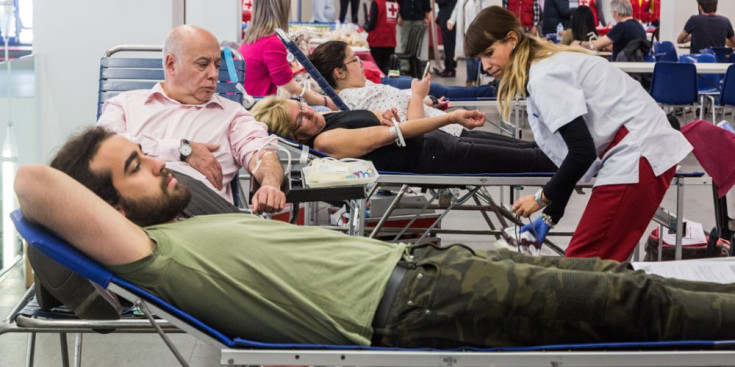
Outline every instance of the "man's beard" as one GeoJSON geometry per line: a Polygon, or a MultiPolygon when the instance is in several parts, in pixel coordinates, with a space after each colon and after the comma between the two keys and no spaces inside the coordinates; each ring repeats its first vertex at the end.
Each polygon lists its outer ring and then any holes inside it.
{"type": "Polygon", "coordinates": [[[176,218],[183,210],[187,206],[191,199],[191,192],[188,187],[177,183],[172,192],[167,191],[167,186],[171,173],[169,170],[164,170],[165,173],[162,178],[161,189],[161,194],[158,196],[132,200],[121,197],[120,201],[120,205],[128,219],[140,226],[146,226],[168,222],[176,218]]]}

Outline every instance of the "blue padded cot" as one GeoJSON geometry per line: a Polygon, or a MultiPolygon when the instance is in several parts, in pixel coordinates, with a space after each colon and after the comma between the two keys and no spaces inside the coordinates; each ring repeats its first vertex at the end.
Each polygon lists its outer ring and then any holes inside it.
{"type": "MultiPolygon", "coordinates": [[[[149,292],[119,277],[78,251],[54,234],[44,228],[25,219],[20,211],[15,210],[11,217],[19,233],[31,245],[58,262],[81,275],[135,303],[151,318],[153,314],[167,320],[178,328],[219,349],[221,354],[220,363],[227,366],[261,365],[283,365],[292,364],[330,366],[490,366],[647,366],[656,365],[679,366],[735,366],[735,341],[718,341],[704,340],[661,342],[600,343],[567,345],[545,345],[521,347],[436,349],[422,348],[408,349],[350,345],[285,344],[265,343],[239,338],[235,335],[226,335],[214,329],[149,292]]],[[[187,362],[180,359],[183,366],[187,362]]]]}

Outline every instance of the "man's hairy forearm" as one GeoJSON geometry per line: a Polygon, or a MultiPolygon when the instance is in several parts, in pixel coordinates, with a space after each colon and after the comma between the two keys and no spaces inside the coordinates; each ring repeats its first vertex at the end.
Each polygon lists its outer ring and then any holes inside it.
{"type": "MultiPolygon", "coordinates": [[[[280,188],[284,177],[283,169],[277,154],[274,152],[267,152],[260,156],[261,163],[256,172],[253,173],[254,178],[261,186],[268,185],[280,188]]],[[[251,160],[251,173],[257,164],[257,155],[251,160]]]]}

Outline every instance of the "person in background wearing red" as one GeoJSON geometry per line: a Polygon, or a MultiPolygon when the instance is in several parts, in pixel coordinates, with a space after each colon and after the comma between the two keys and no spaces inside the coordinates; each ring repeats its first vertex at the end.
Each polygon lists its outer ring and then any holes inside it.
{"type": "Polygon", "coordinates": [[[660,11],[660,0],[630,0],[633,10],[633,18],[638,20],[643,23],[647,23],[655,27],[659,27],[660,11]]]}
{"type": "Polygon", "coordinates": [[[541,16],[541,8],[538,0],[503,0],[501,5],[515,15],[520,21],[525,32],[535,36],[538,36],[538,27],[541,16]]]}
{"type": "Polygon", "coordinates": [[[388,74],[390,55],[394,53],[397,41],[397,37],[396,26],[400,9],[399,5],[396,1],[382,0],[372,0],[369,13],[369,19],[363,28],[368,32],[368,36],[367,40],[369,44],[371,54],[379,68],[384,74],[388,74]]]}

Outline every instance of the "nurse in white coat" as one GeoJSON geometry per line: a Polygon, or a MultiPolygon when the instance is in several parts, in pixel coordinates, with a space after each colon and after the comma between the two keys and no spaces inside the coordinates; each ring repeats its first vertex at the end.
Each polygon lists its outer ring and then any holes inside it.
{"type": "Polygon", "coordinates": [[[550,181],[535,194],[519,198],[512,206],[514,214],[527,217],[543,208],[542,216],[522,230],[533,228],[542,241],[551,226],[560,220],[576,183],[584,177],[597,177],[587,206],[567,249],[566,257],[597,257],[622,261],[628,260],[659,205],[675,172],[675,166],[693,149],[682,134],[671,127],[664,113],[639,83],[602,58],[590,54],[582,48],[555,45],[540,39],[524,35],[518,20],[509,11],[494,5],[481,11],[467,30],[465,41],[465,54],[480,56],[484,69],[500,80],[498,99],[502,114],[507,118],[514,99],[525,97],[531,127],[537,144],[559,168],[550,181]]]}

